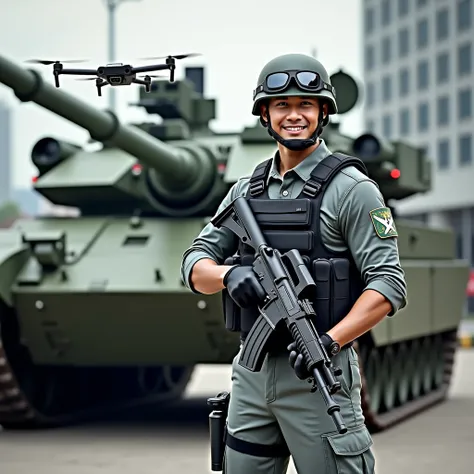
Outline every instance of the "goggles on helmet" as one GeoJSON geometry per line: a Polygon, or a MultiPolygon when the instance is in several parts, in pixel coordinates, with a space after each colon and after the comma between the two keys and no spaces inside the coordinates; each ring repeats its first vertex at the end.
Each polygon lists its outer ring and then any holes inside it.
{"type": "Polygon", "coordinates": [[[330,91],[335,96],[335,88],[329,84],[325,83],[321,78],[319,74],[311,71],[297,70],[289,70],[285,71],[272,73],[267,76],[262,84],[258,85],[253,94],[253,98],[255,99],[256,95],[262,91],[269,94],[281,92],[287,89],[292,81],[295,81],[300,90],[310,92],[318,92],[324,90],[330,91]]]}

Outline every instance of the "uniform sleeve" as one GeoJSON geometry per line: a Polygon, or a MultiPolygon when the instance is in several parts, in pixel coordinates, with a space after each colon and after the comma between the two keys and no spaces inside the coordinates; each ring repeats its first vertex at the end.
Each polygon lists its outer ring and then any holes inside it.
{"type": "Polygon", "coordinates": [[[392,306],[392,310],[388,316],[392,316],[406,305],[407,293],[405,275],[400,263],[397,240],[398,235],[391,214],[390,209],[386,207],[384,200],[377,186],[371,181],[359,181],[352,187],[341,202],[338,213],[338,221],[341,232],[348,245],[352,255],[366,285],[365,289],[371,289],[380,293],[388,299],[392,306]]]}
{"type": "MultiPolygon", "coordinates": [[[[183,254],[181,266],[181,277],[185,285],[193,292],[199,294],[199,293],[193,286],[190,280],[191,271],[196,262],[202,259],[207,258],[214,260],[219,265],[223,264],[225,259],[234,254],[237,249],[238,239],[231,231],[226,228],[222,227],[218,229],[212,223],[208,223],[194,240],[189,248],[183,254]]],[[[240,181],[233,185],[219,206],[216,215],[220,213],[238,194],[240,186],[240,181]]]]}

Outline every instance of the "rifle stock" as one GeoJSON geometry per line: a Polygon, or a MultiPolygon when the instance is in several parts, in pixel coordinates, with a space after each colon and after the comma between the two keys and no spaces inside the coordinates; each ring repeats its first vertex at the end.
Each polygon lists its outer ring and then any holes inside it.
{"type": "Polygon", "coordinates": [[[226,227],[240,238],[242,242],[252,247],[255,251],[255,259],[253,263],[253,269],[264,290],[266,297],[259,308],[260,314],[246,338],[242,350],[239,364],[251,371],[260,371],[272,337],[277,326],[283,321],[286,325],[299,351],[303,356],[307,370],[313,376],[314,384],[311,391],[319,390],[327,407],[327,412],[333,419],[339,433],[345,433],[347,429],[340,414],[340,407],[331,396],[340,389],[341,385],[334,377],[342,372],[333,366],[312,321],[316,316],[308,295],[317,287],[297,250],[291,250],[283,255],[277,250],[268,246],[249,205],[246,199],[240,195],[210,222],[217,227],[226,227]],[[293,278],[299,280],[294,283],[293,278]]]}

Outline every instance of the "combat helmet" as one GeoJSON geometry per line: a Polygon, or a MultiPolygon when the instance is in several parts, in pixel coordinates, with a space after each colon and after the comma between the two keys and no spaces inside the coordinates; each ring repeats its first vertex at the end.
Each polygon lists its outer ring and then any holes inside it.
{"type": "Polygon", "coordinates": [[[329,121],[329,116],[338,113],[335,89],[332,85],[329,75],[325,67],[313,57],[303,54],[284,54],[273,59],[264,66],[259,75],[256,88],[253,92],[253,104],[252,115],[260,116],[260,105],[270,98],[281,96],[304,96],[321,99],[321,106],[317,129],[309,139],[284,139],[272,129],[270,122],[265,121],[260,118],[262,125],[266,127],[270,135],[286,147],[293,150],[303,150],[315,144],[318,137],[329,121]],[[322,103],[327,102],[328,115],[323,119],[323,110],[322,103]]]}

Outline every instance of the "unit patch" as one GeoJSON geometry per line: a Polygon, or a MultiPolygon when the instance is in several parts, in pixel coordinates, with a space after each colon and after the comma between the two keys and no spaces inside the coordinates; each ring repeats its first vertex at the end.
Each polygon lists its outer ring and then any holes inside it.
{"type": "Polygon", "coordinates": [[[394,222],[392,214],[390,209],[386,207],[382,207],[371,210],[369,213],[376,232],[377,236],[382,239],[392,237],[397,237],[398,233],[394,222]]]}

